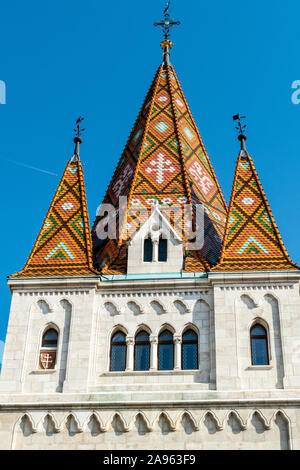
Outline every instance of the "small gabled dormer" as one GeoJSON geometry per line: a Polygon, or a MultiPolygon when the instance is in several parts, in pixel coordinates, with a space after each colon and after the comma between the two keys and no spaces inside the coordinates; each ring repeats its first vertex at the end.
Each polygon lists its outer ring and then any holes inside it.
{"type": "Polygon", "coordinates": [[[128,274],[165,273],[177,273],[182,271],[183,265],[183,243],[181,239],[161,212],[158,205],[153,206],[151,215],[138,231],[132,237],[128,245],[128,274]]]}

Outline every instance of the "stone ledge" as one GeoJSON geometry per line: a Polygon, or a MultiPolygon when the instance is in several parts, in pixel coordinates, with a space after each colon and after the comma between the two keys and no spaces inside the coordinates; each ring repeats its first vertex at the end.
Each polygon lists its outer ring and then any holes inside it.
{"type": "Polygon", "coordinates": [[[198,370],[182,370],[160,371],[127,371],[111,371],[100,374],[100,377],[104,377],[125,376],[151,376],[172,375],[194,375],[199,374],[202,372],[201,371],[197,369],[198,370]]]}

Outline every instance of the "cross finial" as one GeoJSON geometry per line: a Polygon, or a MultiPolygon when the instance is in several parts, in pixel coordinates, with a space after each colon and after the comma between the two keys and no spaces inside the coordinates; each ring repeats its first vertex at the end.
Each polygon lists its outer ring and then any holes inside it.
{"type": "Polygon", "coordinates": [[[169,64],[169,55],[170,55],[169,51],[172,47],[173,44],[169,38],[170,34],[170,29],[176,25],[180,25],[180,22],[170,18],[169,10],[170,6],[170,1],[168,1],[166,7],[164,11],[164,19],[163,19],[159,22],[154,23],[154,26],[159,26],[163,31],[163,33],[164,37],[162,43],[161,41],[161,46],[164,51],[163,55],[165,64],[169,64]]]}
{"type": "Polygon", "coordinates": [[[238,121],[238,126],[237,124],[236,128],[238,132],[239,133],[238,138],[241,143],[241,152],[246,158],[248,155],[248,154],[246,150],[246,146],[245,143],[247,139],[247,137],[245,134],[246,126],[247,125],[242,123],[242,120],[246,118],[246,116],[240,116],[240,114],[236,114],[238,115],[234,115],[233,118],[234,121],[238,121]]]}

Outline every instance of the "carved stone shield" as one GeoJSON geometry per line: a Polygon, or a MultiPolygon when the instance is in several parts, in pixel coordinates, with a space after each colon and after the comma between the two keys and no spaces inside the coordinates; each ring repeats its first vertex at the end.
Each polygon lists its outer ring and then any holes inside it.
{"type": "Polygon", "coordinates": [[[44,352],[40,354],[40,361],[42,369],[54,369],[56,356],[56,352],[44,352]]]}

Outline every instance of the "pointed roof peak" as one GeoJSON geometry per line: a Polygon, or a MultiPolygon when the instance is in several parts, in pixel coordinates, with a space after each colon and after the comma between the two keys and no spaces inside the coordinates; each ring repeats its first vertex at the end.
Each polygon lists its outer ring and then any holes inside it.
{"type": "MultiPolygon", "coordinates": [[[[276,271],[299,270],[298,266],[291,261],[284,245],[257,173],[252,158],[242,146],[237,162],[227,220],[220,261],[212,270],[216,272],[268,271],[276,271]]],[[[240,142],[244,144],[244,138],[240,142]]]]}
{"type": "Polygon", "coordinates": [[[75,151],[81,140],[77,135],[74,140],[76,144],[74,155],[67,164],[64,172],[49,208],[41,229],[24,268],[19,272],[11,276],[15,278],[66,277],[94,276],[99,273],[93,268],[92,258],[91,237],[82,165],[79,159],[79,151],[75,151]]]}
{"type": "MultiPolygon", "coordinates": [[[[219,260],[221,246],[227,215],[227,207],[210,161],[173,66],[163,63],[158,69],[105,196],[103,203],[114,205],[119,222],[116,240],[103,241],[97,234],[97,227],[101,225],[101,216],[97,216],[93,228],[93,237],[95,261],[104,274],[126,274],[126,242],[150,215],[152,204],[157,200],[160,209],[165,216],[169,215],[172,226],[178,233],[187,232],[181,214],[185,205],[195,208],[198,204],[204,206],[205,216],[205,240],[202,250],[187,252],[185,272],[202,272],[207,270],[219,260]],[[120,202],[123,197],[127,197],[125,213],[120,202]]],[[[194,232],[196,228],[196,213],[192,211],[190,222],[194,232]]]]}

